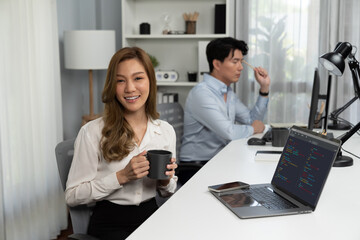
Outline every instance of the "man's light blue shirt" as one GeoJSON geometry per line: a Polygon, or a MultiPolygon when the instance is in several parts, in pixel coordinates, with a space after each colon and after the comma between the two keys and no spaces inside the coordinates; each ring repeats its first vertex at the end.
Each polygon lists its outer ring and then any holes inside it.
{"type": "Polygon", "coordinates": [[[184,113],[184,134],[182,140],[182,145],[180,151],[180,161],[200,161],[209,160],[214,156],[225,146],[232,140],[249,137],[253,134],[254,130],[251,125],[254,120],[260,120],[262,121],[267,110],[269,98],[259,96],[254,107],[250,110],[240,101],[231,88],[219,80],[205,73],[203,82],[199,83],[190,91],[186,101],[184,113]],[[224,100],[224,93],[228,93],[226,103],[224,100]]]}

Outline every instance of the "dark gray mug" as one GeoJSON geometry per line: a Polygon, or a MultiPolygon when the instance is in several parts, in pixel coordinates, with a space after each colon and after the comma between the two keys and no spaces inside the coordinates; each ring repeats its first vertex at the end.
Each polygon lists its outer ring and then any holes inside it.
{"type": "Polygon", "coordinates": [[[289,133],[289,129],[287,128],[272,128],[272,146],[279,147],[281,147],[285,146],[289,133]]]}
{"type": "Polygon", "coordinates": [[[167,169],[167,165],[171,163],[172,152],[165,150],[150,150],[148,151],[147,152],[147,158],[150,163],[150,167],[148,177],[154,179],[160,179],[162,180],[170,178],[164,173],[169,170],[167,169]]]}

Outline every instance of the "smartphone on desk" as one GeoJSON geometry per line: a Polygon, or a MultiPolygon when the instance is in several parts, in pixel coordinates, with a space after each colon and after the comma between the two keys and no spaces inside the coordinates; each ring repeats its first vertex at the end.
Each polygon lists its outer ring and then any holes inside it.
{"type": "Polygon", "coordinates": [[[208,187],[210,191],[221,193],[222,192],[239,189],[244,189],[249,188],[249,184],[239,181],[235,181],[233,182],[232,182],[221,184],[210,186],[208,187]]]}

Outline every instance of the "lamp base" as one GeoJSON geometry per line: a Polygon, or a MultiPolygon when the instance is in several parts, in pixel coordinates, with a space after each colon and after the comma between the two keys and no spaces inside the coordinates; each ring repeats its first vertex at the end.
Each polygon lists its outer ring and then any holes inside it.
{"type": "Polygon", "coordinates": [[[351,129],[351,125],[342,123],[338,123],[337,121],[334,121],[333,124],[328,124],[327,128],[329,129],[336,130],[347,130],[351,129]]]}
{"type": "Polygon", "coordinates": [[[353,164],[353,160],[352,158],[347,156],[343,156],[339,154],[336,159],[333,165],[333,167],[343,167],[352,166],[353,164]]]}
{"type": "Polygon", "coordinates": [[[101,117],[101,114],[95,114],[91,115],[83,115],[82,118],[82,125],[84,125],[90,121],[91,121],[100,117],[101,117]]]}

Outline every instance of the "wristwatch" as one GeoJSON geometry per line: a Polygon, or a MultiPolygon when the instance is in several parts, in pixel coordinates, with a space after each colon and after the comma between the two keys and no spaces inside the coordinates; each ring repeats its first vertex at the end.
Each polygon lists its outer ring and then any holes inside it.
{"type": "Polygon", "coordinates": [[[264,93],[259,90],[260,97],[261,96],[268,96],[269,94],[269,92],[264,93]]]}

